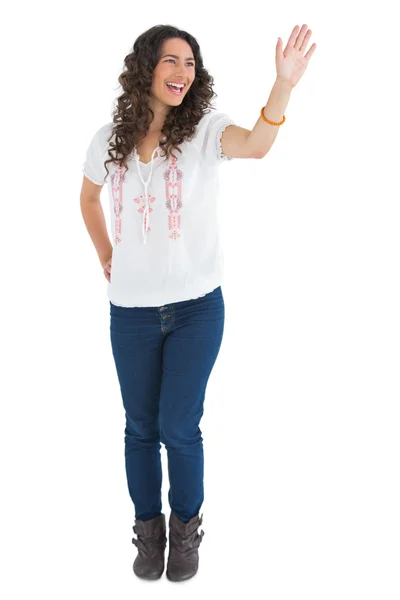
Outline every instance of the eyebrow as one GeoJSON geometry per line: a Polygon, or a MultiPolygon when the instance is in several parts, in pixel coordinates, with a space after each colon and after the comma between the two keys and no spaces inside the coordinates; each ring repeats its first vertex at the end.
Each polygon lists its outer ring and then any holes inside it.
{"type": "MultiPolygon", "coordinates": [[[[166,54],[168,55],[165,55],[161,58],[164,58],[168,56],[170,56],[176,59],[178,59],[180,58],[176,55],[170,54],[166,54]]],[[[191,57],[187,58],[186,59],[186,60],[190,60],[194,61],[195,59],[191,57]]]]}

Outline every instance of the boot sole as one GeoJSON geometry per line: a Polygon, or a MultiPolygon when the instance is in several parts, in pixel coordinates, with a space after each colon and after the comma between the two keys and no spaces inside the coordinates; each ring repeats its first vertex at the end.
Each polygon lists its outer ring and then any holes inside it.
{"type": "Polygon", "coordinates": [[[162,577],[163,573],[159,574],[161,575],[149,576],[141,576],[134,572],[135,576],[139,578],[139,579],[151,581],[159,580],[162,577]]]}
{"type": "Polygon", "coordinates": [[[197,570],[196,573],[193,574],[186,577],[180,578],[171,578],[170,574],[167,571],[166,575],[167,579],[172,582],[177,582],[186,581],[194,577],[197,573],[197,570]]]}

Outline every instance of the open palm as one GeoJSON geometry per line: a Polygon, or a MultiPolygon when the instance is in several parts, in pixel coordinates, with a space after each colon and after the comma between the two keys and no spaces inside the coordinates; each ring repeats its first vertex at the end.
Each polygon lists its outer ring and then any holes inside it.
{"type": "Polygon", "coordinates": [[[305,24],[300,28],[296,25],[292,32],[284,50],[282,50],[283,42],[279,37],[276,48],[276,60],[277,78],[287,82],[292,88],[299,82],[307,67],[308,63],[316,48],[316,43],[313,44],[305,55],[304,54],[310,39],[312,32],[305,24]]]}

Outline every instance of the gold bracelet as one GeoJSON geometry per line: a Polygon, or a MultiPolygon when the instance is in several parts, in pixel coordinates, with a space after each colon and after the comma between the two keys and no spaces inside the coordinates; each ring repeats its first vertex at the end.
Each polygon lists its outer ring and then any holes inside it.
{"type": "Polygon", "coordinates": [[[272,125],[279,126],[281,125],[285,122],[286,118],[284,114],[283,118],[281,122],[273,122],[267,119],[263,114],[264,106],[261,109],[260,114],[263,120],[268,123],[272,125]]]}

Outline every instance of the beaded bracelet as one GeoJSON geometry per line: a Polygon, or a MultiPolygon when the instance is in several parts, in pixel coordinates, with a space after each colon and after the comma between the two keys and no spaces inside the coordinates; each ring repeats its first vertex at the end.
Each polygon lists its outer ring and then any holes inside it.
{"type": "Polygon", "coordinates": [[[261,109],[260,114],[263,120],[268,123],[272,125],[279,126],[281,125],[285,122],[286,118],[284,114],[283,118],[281,122],[273,122],[269,120],[264,116],[263,112],[264,106],[261,109]]]}

